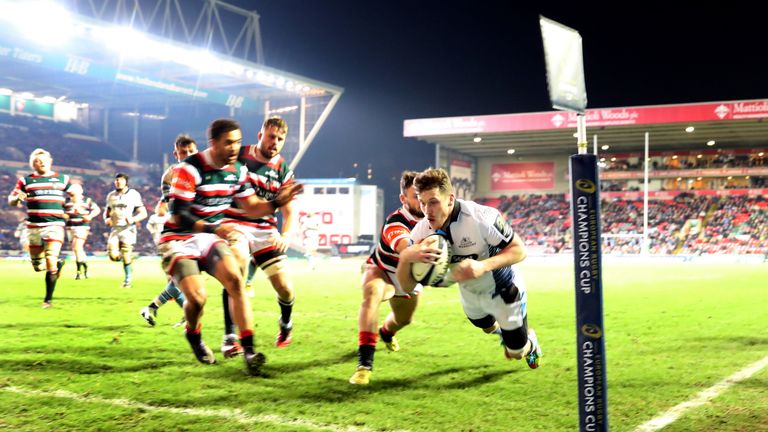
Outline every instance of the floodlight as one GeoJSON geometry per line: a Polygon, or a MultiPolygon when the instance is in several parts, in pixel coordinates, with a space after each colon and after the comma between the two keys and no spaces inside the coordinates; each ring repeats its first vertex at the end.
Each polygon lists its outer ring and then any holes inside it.
{"type": "Polygon", "coordinates": [[[22,2],[6,1],[0,2],[0,8],[3,12],[0,17],[16,27],[21,35],[37,43],[48,45],[59,45],[68,41],[75,32],[74,21],[68,10],[59,4],[51,1],[35,0],[22,2]]]}
{"type": "Polygon", "coordinates": [[[153,56],[157,53],[154,47],[142,33],[128,27],[112,27],[103,29],[102,40],[107,47],[115,51],[121,55],[130,56],[148,55],[153,56]]]}

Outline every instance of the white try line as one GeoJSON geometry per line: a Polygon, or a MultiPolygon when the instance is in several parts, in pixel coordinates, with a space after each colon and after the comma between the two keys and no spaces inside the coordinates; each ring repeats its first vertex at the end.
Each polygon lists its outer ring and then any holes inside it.
{"type": "MultiPolygon", "coordinates": [[[[26,389],[13,386],[0,387],[1,391],[28,396],[63,398],[81,402],[105,404],[126,408],[164,413],[206,417],[215,417],[239,422],[245,424],[270,424],[280,426],[291,426],[304,428],[309,430],[339,432],[372,432],[375,430],[364,427],[340,425],[314,422],[310,420],[295,418],[289,418],[279,415],[267,414],[251,415],[237,409],[187,408],[168,407],[152,405],[126,399],[110,399],[87,395],[83,395],[63,390],[45,391],[26,389]]],[[[397,432],[409,432],[406,430],[400,430],[397,432]]]]}
{"type": "Polygon", "coordinates": [[[636,428],[634,432],[654,432],[659,430],[674,422],[687,411],[700,406],[710,401],[735,384],[752,376],[767,366],[768,366],[768,356],[760,360],[735,373],[712,386],[698,393],[694,398],[679,404],[660,415],[636,428]]]}

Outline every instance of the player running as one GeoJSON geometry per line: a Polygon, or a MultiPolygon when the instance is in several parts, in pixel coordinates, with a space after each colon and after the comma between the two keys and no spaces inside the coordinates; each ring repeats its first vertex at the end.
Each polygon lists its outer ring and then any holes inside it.
{"type": "Polygon", "coordinates": [[[147,212],[140,195],[136,190],[129,187],[129,175],[122,173],[117,173],[114,180],[115,190],[110,192],[107,196],[104,217],[106,223],[111,229],[107,243],[108,257],[115,262],[123,261],[124,277],[123,288],[131,288],[133,248],[136,242],[137,232],[136,224],[147,218],[147,212]]]}
{"type": "Polygon", "coordinates": [[[402,251],[396,273],[403,289],[408,292],[418,287],[410,271],[411,263],[415,261],[429,262],[434,260],[436,250],[417,243],[437,231],[446,236],[451,246],[453,267],[450,275],[459,285],[463,309],[470,322],[487,333],[500,334],[504,348],[504,354],[507,359],[525,359],[530,369],[538,368],[542,352],[534,330],[527,326],[527,294],[520,270],[512,266],[526,258],[524,243],[506,222],[497,209],[472,202],[455,198],[448,174],[443,169],[428,169],[417,176],[414,181],[420,205],[425,217],[412,229],[411,236],[416,244],[402,251]]]}
{"type": "Polygon", "coordinates": [[[367,261],[362,280],[363,298],[358,317],[359,332],[358,363],[356,371],[348,381],[352,384],[364,385],[370,383],[377,340],[380,336],[390,351],[398,351],[400,347],[395,334],[410,323],[418,303],[419,294],[421,290],[420,284],[407,292],[401,289],[395,274],[399,253],[411,244],[410,239],[411,230],[423,216],[419,206],[413,182],[417,172],[407,171],[402,173],[400,183],[400,200],[402,207],[391,213],[387,218],[381,229],[379,244],[367,261]],[[378,325],[380,303],[389,300],[391,310],[380,329],[378,325]]]}
{"type": "MultiPolygon", "coordinates": [[[[168,204],[172,178],[174,169],[184,160],[188,157],[198,152],[197,143],[193,138],[185,134],[181,134],[176,137],[173,154],[178,163],[171,166],[166,170],[161,179],[161,200],[157,203],[153,215],[149,218],[147,226],[148,230],[152,233],[154,244],[159,244],[164,225],[168,218],[168,204]]],[[[155,326],[158,309],[173,298],[182,309],[185,298],[183,293],[178,289],[170,278],[164,290],[159,293],[155,299],[139,311],[140,316],[151,326],[155,326]]]]}
{"type": "Polygon", "coordinates": [[[83,189],[81,185],[76,183],[71,185],[70,190],[70,200],[65,204],[66,230],[67,237],[70,243],[75,256],[77,270],[75,279],[80,281],[81,277],[88,280],[88,274],[87,255],[84,249],[84,246],[90,233],[90,221],[99,215],[101,210],[99,206],[90,198],[85,198],[83,189]]]}
{"type": "Polygon", "coordinates": [[[52,171],[52,158],[49,152],[39,147],[30,153],[29,163],[34,172],[18,179],[17,183],[8,197],[9,206],[19,206],[26,201],[27,213],[26,225],[28,232],[29,249],[32,266],[36,272],[46,271],[45,280],[46,293],[42,305],[44,309],[52,307],[52,298],[64,261],[59,256],[64,238],[64,204],[71,185],[69,176],[52,171]]]}
{"type": "MultiPolygon", "coordinates": [[[[293,324],[291,318],[295,297],[294,290],[286,266],[287,257],[286,252],[297,227],[296,218],[292,203],[288,201],[278,208],[282,215],[281,231],[277,227],[278,223],[275,212],[258,219],[248,217],[237,204],[227,210],[226,221],[238,224],[245,236],[238,238],[247,240],[247,244],[232,244],[233,249],[240,259],[243,267],[249,266],[246,287],[250,285],[256,266],[262,269],[276,293],[278,305],[280,309],[279,329],[275,342],[275,347],[284,348],[291,344],[293,324]]],[[[280,153],[285,143],[288,127],[284,119],[274,117],[266,120],[258,134],[258,144],[241,147],[239,161],[247,167],[249,180],[257,196],[265,200],[273,200],[281,189],[295,183],[293,173],[280,153]]],[[[227,339],[232,337],[225,335],[222,351],[228,348],[227,339]]]]}
{"type": "Polygon", "coordinates": [[[216,363],[213,353],[202,341],[201,319],[207,296],[201,271],[209,273],[220,282],[228,292],[232,316],[240,332],[240,340],[248,373],[258,375],[266,357],[254,349],[252,310],[248,299],[244,294],[244,280],[239,263],[234,257],[225,239],[236,234],[237,224],[220,224],[225,212],[236,199],[248,217],[256,218],[271,214],[303,190],[299,183],[282,188],[273,201],[265,201],[258,199],[249,184],[247,168],[238,161],[242,140],[242,134],[238,122],[228,119],[217,119],[208,128],[209,148],[186,159],[174,170],[169,197],[170,218],[166,224],[160,243],[164,269],[185,295],[186,337],[197,359],[206,364],[216,363]]]}

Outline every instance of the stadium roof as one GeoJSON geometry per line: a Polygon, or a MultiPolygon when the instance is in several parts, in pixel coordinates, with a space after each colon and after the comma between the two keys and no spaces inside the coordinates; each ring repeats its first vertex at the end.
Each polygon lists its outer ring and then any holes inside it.
{"type": "MultiPolygon", "coordinates": [[[[126,111],[128,115],[165,120],[169,107],[184,107],[211,104],[227,109],[232,117],[265,117],[280,114],[289,124],[289,135],[282,153],[293,167],[300,161],[343,92],[343,88],[263,65],[257,14],[214,0],[185,1],[183,9],[179,0],[147,0],[127,2],[106,0],[70,1],[31,0],[19,1],[0,0],[0,91],[1,111],[15,112],[31,100],[61,106],[68,102],[116,111],[126,111]],[[240,32],[228,36],[226,31],[239,28],[240,32]],[[242,27],[235,25],[240,18],[242,27]]],[[[137,153],[134,139],[134,158],[137,153]]]]}
{"type": "MultiPolygon", "coordinates": [[[[101,106],[133,108],[137,105],[188,103],[192,100],[221,104],[246,110],[263,111],[265,100],[296,99],[303,97],[334,97],[344,92],[339,87],[222,53],[155,35],[137,28],[109,22],[74,13],[62,7],[56,13],[57,17],[24,7],[27,3],[0,2],[5,14],[0,19],[0,86],[16,91],[67,99],[101,106]]],[[[221,8],[227,4],[217,2],[208,4],[221,8]]],[[[208,29],[211,36],[218,34],[217,29],[208,29]]],[[[47,7],[57,7],[56,3],[46,2],[47,7]]]]}
{"type": "MultiPolygon", "coordinates": [[[[585,112],[590,150],[595,134],[599,145],[610,145],[610,153],[638,152],[644,149],[645,132],[649,133],[649,147],[654,150],[690,150],[768,147],[768,104],[768,100],[739,101],[633,107],[589,109],[585,112]],[[685,131],[689,126],[694,128],[692,132],[685,131]],[[710,141],[716,142],[711,147],[706,144],[710,141]]],[[[516,156],[529,155],[572,154],[576,152],[576,113],[561,111],[532,113],[416,119],[404,120],[404,136],[417,139],[477,157],[507,156],[507,151],[514,148],[516,156]]]]}

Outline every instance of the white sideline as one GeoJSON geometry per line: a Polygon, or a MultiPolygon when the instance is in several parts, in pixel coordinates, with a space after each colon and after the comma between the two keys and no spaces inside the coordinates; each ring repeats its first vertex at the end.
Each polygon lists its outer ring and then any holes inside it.
{"type": "MultiPolygon", "coordinates": [[[[298,418],[290,418],[278,415],[267,414],[251,415],[237,409],[185,408],[170,407],[151,405],[126,399],[110,399],[87,395],[83,395],[63,390],[45,391],[26,389],[13,386],[0,387],[2,391],[29,396],[52,397],[68,399],[82,402],[106,404],[120,407],[165,413],[207,417],[216,417],[245,424],[270,424],[278,426],[296,426],[311,430],[339,432],[372,432],[375,430],[364,427],[340,425],[314,422],[310,420],[298,418]]],[[[400,430],[397,432],[409,432],[406,430],[400,430]]]]}
{"type": "Polygon", "coordinates": [[[633,432],[655,432],[674,422],[687,411],[700,406],[708,402],[713,399],[733,385],[750,377],[764,368],[768,365],[768,355],[760,360],[735,373],[712,386],[698,393],[694,398],[676,405],[664,413],[637,427],[633,432]]]}

